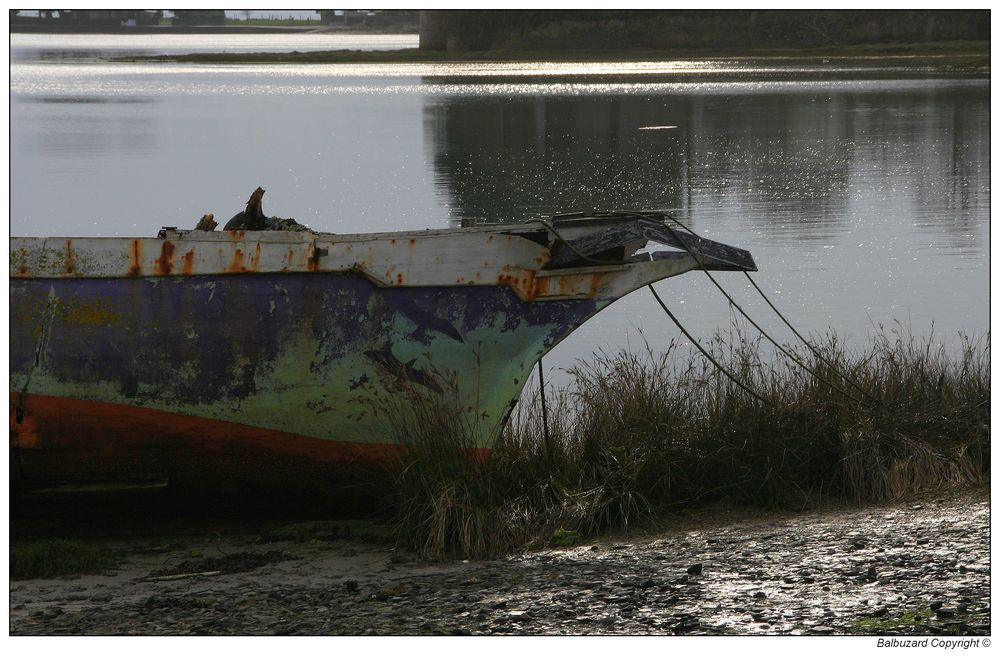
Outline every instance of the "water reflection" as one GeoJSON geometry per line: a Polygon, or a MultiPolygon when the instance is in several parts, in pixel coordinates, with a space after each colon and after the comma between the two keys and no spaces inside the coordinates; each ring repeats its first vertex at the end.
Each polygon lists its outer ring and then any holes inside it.
{"type": "Polygon", "coordinates": [[[155,101],[151,98],[145,97],[122,96],[118,97],[96,96],[38,96],[36,97],[27,97],[23,100],[30,103],[57,104],[67,103],[78,104],[109,104],[113,103],[120,104],[151,103],[155,101]]]}
{"type": "Polygon", "coordinates": [[[153,102],[150,98],[120,98],[71,96],[34,98],[39,104],[38,112],[19,115],[19,122],[25,130],[17,132],[15,139],[20,142],[14,145],[18,149],[24,149],[43,157],[69,159],[81,172],[88,170],[87,162],[94,158],[111,156],[128,157],[151,152],[157,148],[162,133],[157,112],[136,112],[128,106],[149,104],[153,102]],[[63,116],[62,105],[81,106],[70,117],[63,116]],[[52,121],[53,116],[61,117],[58,121],[52,121]]]}
{"type": "Polygon", "coordinates": [[[521,221],[525,216],[580,209],[663,208],[679,210],[695,224],[734,223],[772,237],[827,243],[848,235],[859,224],[875,229],[938,231],[936,242],[957,252],[975,250],[989,197],[988,98],[985,85],[927,90],[919,87],[888,91],[825,90],[820,93],[735,95],[653,94],[646,96],[544,96],[532,98],[493,96],[431,96],[424,104],[424,135],[433,157],[436,184],[456,217],[498,222],[521,221]],[[654,126],[677,126],[668,130],[644,130],[654,126]]]}
{"type": "Polygon", "coordinates": [[[522,221],[527,215],[582,209],[668,207],[678,206],[684,143],[674,134],[651,136],[638,130],[639,126],[677,120],[674,112],[659,104],[631,98],[591,98],[584,101],[564,97],[530,99],[435,99],[424,105],[425,135],[433,153],[436,180],[442,192],[453,199],[452,206],[459,215],[494,222],[522,221]]]}

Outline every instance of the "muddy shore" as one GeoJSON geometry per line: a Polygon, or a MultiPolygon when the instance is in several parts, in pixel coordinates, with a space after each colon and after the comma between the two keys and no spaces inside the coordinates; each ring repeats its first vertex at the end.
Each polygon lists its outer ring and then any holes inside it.
{"type": "Polygon", "coordinates": [[[378,545],[349,538],[316,537],[275,541],[256,533],[104,538],[96,541],[124,558],[118,568],[101,575],[11,582],[10,633],[16,635],[148,634],[342,634],[670,634],[944,634],[985,635],[990,633],[989,490],[982,488],[878,507],[792,514],[770,514],[717,510],[680,518],[656,534],[595,541],[576,547],[535,551],[495,561],[424,562],[378,545]]]}

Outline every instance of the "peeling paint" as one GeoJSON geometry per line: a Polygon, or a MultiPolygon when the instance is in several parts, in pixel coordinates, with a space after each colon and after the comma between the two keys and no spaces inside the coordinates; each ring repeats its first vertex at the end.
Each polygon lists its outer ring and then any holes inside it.
{"type": "Polygon", "coordinates": [[[62,301],[59,312],[65,315],[67,321],[73,324],[89,326],[106,326],[121,322],[122,314],[113,308],[109,300],[100,298],[92,299],[70,298],[62,301]]]}

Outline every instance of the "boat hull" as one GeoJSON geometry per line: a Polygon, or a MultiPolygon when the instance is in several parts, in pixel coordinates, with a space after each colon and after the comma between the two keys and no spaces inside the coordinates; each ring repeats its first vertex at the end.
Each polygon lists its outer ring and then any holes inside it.
{"type": "Polygon", "coordinates": [[[755,269],[750,253],[675,230],[643,212],[591,217],[561,217],[518,225],[353,235],[274,231],[165,231],[157,238],[12,238],[10,252],[10,377],[12,481],[34,492],[164,483],[171,493],[285,500],[308,492],[308,501],[347,501],[413,445],[412,412],[433,409],[461,427],[462,449],[480,458],[490,451],[539,358],[596,312],[639,287],[698,268],[740,270],[755,269]],[[638,253],[650,241],[675,247],[673,252],[638,253]]]}
{"type": "Polygon", "coordinates": [[[525,302],[506,286],[380,288],[361,275],[340,273],[281,274],[115,279],[22,279],[11,282],[11,431],[23,478],[32,482],[127,481],[167,478],[174,487],[228,479],[249,484],[274,476],[276,482],[294,482],[334,464],[378,465],[396,450],[392,401],[434,399],[448,400],[470,433],[470,450],[486,452],[519,396],[536,360],[608,301],[584,299],[525,302]]]}

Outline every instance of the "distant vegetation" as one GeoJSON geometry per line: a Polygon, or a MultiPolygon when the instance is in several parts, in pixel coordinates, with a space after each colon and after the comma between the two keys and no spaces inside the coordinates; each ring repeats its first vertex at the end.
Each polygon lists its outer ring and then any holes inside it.
{"type": "Polygon", "coordinates": [[[408,438],[411,451],[397,478],[400,542],[431,558],[450,554],[486,556],[520,548],[654,524],[661,515],[715,502],[769,508],[799,508],[830,504],[858,504],[898,499],[926,490],[985,482],[990,472],[989,339],[965,341],[959,356],[894,332],[885,332],[865,354],[850,354],[833,335],[819,348],[822,360],[804,349],[798,355],[820,378],[792,366],[765,363],[755,342],[741,341],[731,348],[720,337],[712,347],[727,368],[766,399],[757,400],[714,369],[699,355],[678,361],[676,345],[662,355],[600,354],[574,368],[575,384],[549,401],[549,439],[544,434],[538,402],[522,407],[488,460],[479,462],[460,449],[469,447],[469,432],[454,413],[440,405],[421,400],[389,411],[398,435],[408,438]]]}

